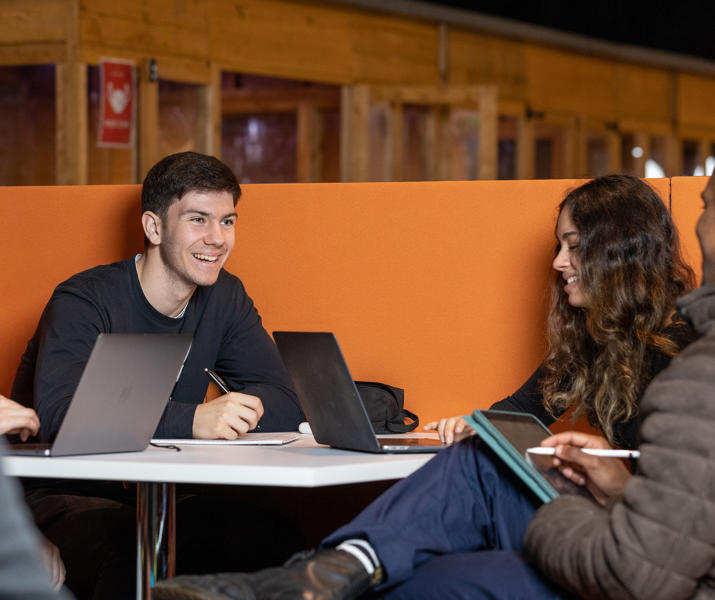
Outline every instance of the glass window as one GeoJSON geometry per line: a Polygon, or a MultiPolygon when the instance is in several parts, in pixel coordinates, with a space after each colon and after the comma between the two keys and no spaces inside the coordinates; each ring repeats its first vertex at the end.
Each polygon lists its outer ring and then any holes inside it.
{"type": "Polygon", "coordinates": [[[0,66],[0,185],[51,185],[55,183],[55,70],[53,65],[33,65],[31,66],[0,66]]]}

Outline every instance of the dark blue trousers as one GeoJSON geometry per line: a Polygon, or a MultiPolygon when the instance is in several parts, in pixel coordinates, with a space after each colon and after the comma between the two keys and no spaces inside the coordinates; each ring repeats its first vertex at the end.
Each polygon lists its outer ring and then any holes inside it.
{"type": "Polygon", "coordinates": [[[379,587],[385,598],[441,598],[560,598],[559,591],[527,563],[521,555],[525,530],[540,502],[475,435],[439,453],[415,473],[397,483],[370,505],[350,523],[342,527],[322,542],[330,548],[349,538],[366,538],[375,550],[385,570],[385,580],[379,587]]]}

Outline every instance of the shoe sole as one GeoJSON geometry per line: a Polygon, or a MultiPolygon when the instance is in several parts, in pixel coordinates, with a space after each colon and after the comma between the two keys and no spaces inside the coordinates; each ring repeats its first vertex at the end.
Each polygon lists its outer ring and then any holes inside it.
{"type": "Polygon", "coordinates": [[[151,596],[152,600],[256,600],[256,597],[251,589],[242,582],[227,582],[220,573],[215,575],[189,576],[182,576],[171,580],[159,582],[152,590],[151,596]]]}
{"type": "Polygon", "coordinates": [[[213,594],[207,594],[198,590],[185,589],[185,587],[163,586],[152,588],[151,596],[152,600],[226,600],[226,596],[217,596],[213,594]]]}

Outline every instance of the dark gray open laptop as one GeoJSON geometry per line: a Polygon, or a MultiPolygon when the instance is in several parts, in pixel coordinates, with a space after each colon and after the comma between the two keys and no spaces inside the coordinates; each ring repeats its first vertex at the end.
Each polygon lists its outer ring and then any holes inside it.
{"type": "Polygon", "coordinates": [[[377,438],[334,334],[325,332],[284,332],[278,331],[273,333],[274,339],[295,387],[301,405],[317,442],[338,448],[377,453],[436,452],[445,447],[438,440],[429,438],[377,438]]]}
{"type": "Polygon", "coordinates": [[[191,346],[192,336],[187,334],[176,335],[162,334],[99,334],[66,414],[53,444],[14,444],[8,448],[7,454],[20,455],[60,456],[138,451],[146,448],[157,426],[191,346]]]}

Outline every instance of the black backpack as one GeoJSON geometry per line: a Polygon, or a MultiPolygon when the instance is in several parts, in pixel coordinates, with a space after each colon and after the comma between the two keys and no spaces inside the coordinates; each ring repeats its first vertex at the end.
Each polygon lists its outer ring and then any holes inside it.
{"type": "Polygon", "coordinates": [[[377,382],[355,381],[356,385],[376,434],[387,433],[405,433],[414,430],[419,424],[418,416],[404,408],[404,389],[377,382]],[[409,418],[412,422],[405,424],[404,420],[409,418]]]}

